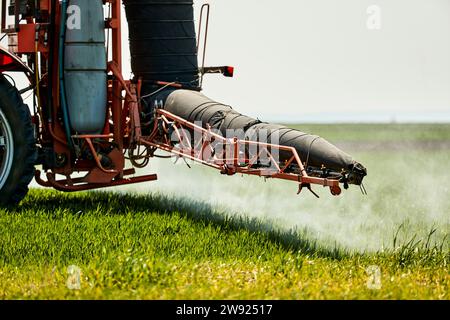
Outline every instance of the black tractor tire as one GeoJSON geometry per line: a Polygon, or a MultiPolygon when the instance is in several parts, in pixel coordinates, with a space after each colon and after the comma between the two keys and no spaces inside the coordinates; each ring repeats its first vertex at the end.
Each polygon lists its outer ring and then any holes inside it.
{"type": "Polygon", "coordinates": [[[30,111],[28,107],[23,101],[19,91],[6,79],[4,75],[0,74],[0,176],[0,206],[4,207],[18,205],[28,192],[28,186],[34,176],[38,152],[37,151],[36,142],[30,111]],[[9,146],[14,146],[9,153],[5,149],[9,146]]]}

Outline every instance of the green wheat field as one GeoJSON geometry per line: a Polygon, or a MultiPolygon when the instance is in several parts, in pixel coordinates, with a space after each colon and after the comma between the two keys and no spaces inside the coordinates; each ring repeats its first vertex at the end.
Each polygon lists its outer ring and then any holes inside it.
{"type": "Polygon", "coordinates": [[[296,196],[297,186],[291,182],[269,181],[254,177],[224,177],[212,169],[194,166],[190,169],[181,163],[175,165],[169,160],[155,160],[147,171],[159,173],[159,181],[136,186],[92,192],[66,194],[34,187],[19,207],[11,209],[0,209],[0,299],[442,299],[449,300],[450,226],[450,125],[309,125],[295,125],[304,131],[320,135],[347,151],[368,168],[369,175],[366,180],[367,197],[355,186],[338,197],[332,197],[326,189],[316,188],[322,199],[318,199],[306,192],[296,196]]]}

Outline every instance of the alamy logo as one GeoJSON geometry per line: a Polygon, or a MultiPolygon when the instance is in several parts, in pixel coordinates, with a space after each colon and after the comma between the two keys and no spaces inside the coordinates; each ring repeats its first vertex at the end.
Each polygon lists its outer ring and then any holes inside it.
{"type": "MultiPolygon", "coordinates": [[[[245,131],[242,129],[225,129],[225,136],[219,129],[211,128],[209,132],[214,136],[209,137],[196,129],[193,133],[186,129],[181,129],[171,130],[170,139],[176,151],[186,154],[191,154],[193,148],[195,154],[200,155],[202,160],[206,161],[219,162],[223,161],[228,165],[234,165],[236,160],[239,163],[245,163],[248,161],[257,161],[257,164],[263,166],[268,169],[276,169],[279,162],[279,148],[270,148],[270,145],[279,145],[280,141],[279,132],[263,129],[249,129],[245,131]],[[237,150],[233,147],[237,140],[241,141],[238,145],[237,150]],[[249,141],[253,143],[243,143],[249,141]],[[262,146],[268,145],[267,148],[262,146]]],[[[192,160],[184,159],[189,165],[198,163],[192,160]]],[[[194,124],[198,127],[202,127],[202,121],[195,121],[194,124]]],[[[173,156],[173,160],[177,163],[180,156],[173,156]]]]}
{"type": "Polygon", "coordinates": [[[367,276],[368,274],[367,284],[367,288],[373,290],[377,290],[381,289],[382,286],[381,281],[381,270],[379,266],[373,265],[374,266],[369,266],[366,270],[367,276]]]}
{"type": "Polygon", "coordinates": [[[68,18],[67,19],[66,25],[69,30],[80,30],[81,28],[81,10],[79,6],[77,5],[70,5],[67,9],[68,18]]]}
{"type": "Polygon", "coordinates": [[[366,25],[369,30],[380,30],[382,26],[382,11],[380,7],[376,5],[372,5],[367,8],[367,12],[366,10],[368,16],[366,25]]]}
{"type": "Polygon", "coordinates": [[[66,283],[67,288],[71,290],[80,290],[81,288],[81,269],[78,267],[74,265],[70,265],[67,270],[68,275],[66,283]]]}

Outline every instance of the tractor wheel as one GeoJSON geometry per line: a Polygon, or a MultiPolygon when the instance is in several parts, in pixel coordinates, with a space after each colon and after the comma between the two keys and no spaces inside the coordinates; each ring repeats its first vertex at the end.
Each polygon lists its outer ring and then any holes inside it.
{"type": "Polygon", "coordinates": [[[37,153],[36,142],[30,112],[28,106],[24,104],[22,99],[18,91],[4,76],[0,74],[0,206],[5,206],[16,205],[24,198],[28,191],[28,186],[34,176],[37,153]]]}

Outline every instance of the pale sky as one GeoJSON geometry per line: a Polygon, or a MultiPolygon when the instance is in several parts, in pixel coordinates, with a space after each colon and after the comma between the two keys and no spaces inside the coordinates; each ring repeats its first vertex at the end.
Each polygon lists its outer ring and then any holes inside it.
{"type": "MultiPolygon", "coordinates": [[[[395,119],[401,121],[419,121],[450,120],[450,0],[260,0],[212,0],[212,6],[207,56],[207,65],[233,65],[236,69],[234,79],[226,78],[216,75],[207,75],[204,82],[204,93],[214,99],[232,105],[236,110],[262,119],[299,122],[304,121],[387,121],[395,119]],[[370,5],[377,5],[381,10],[379,30],[368,30],[367,23],[369,16],[367,10],[370,5]]],[[[124,73],[127,78],[130,72],[126,27],[124,30],[124,73]]],[[[197,1],[195,5],[198,20],[198,11],[203,1],[197,1]]]]}

